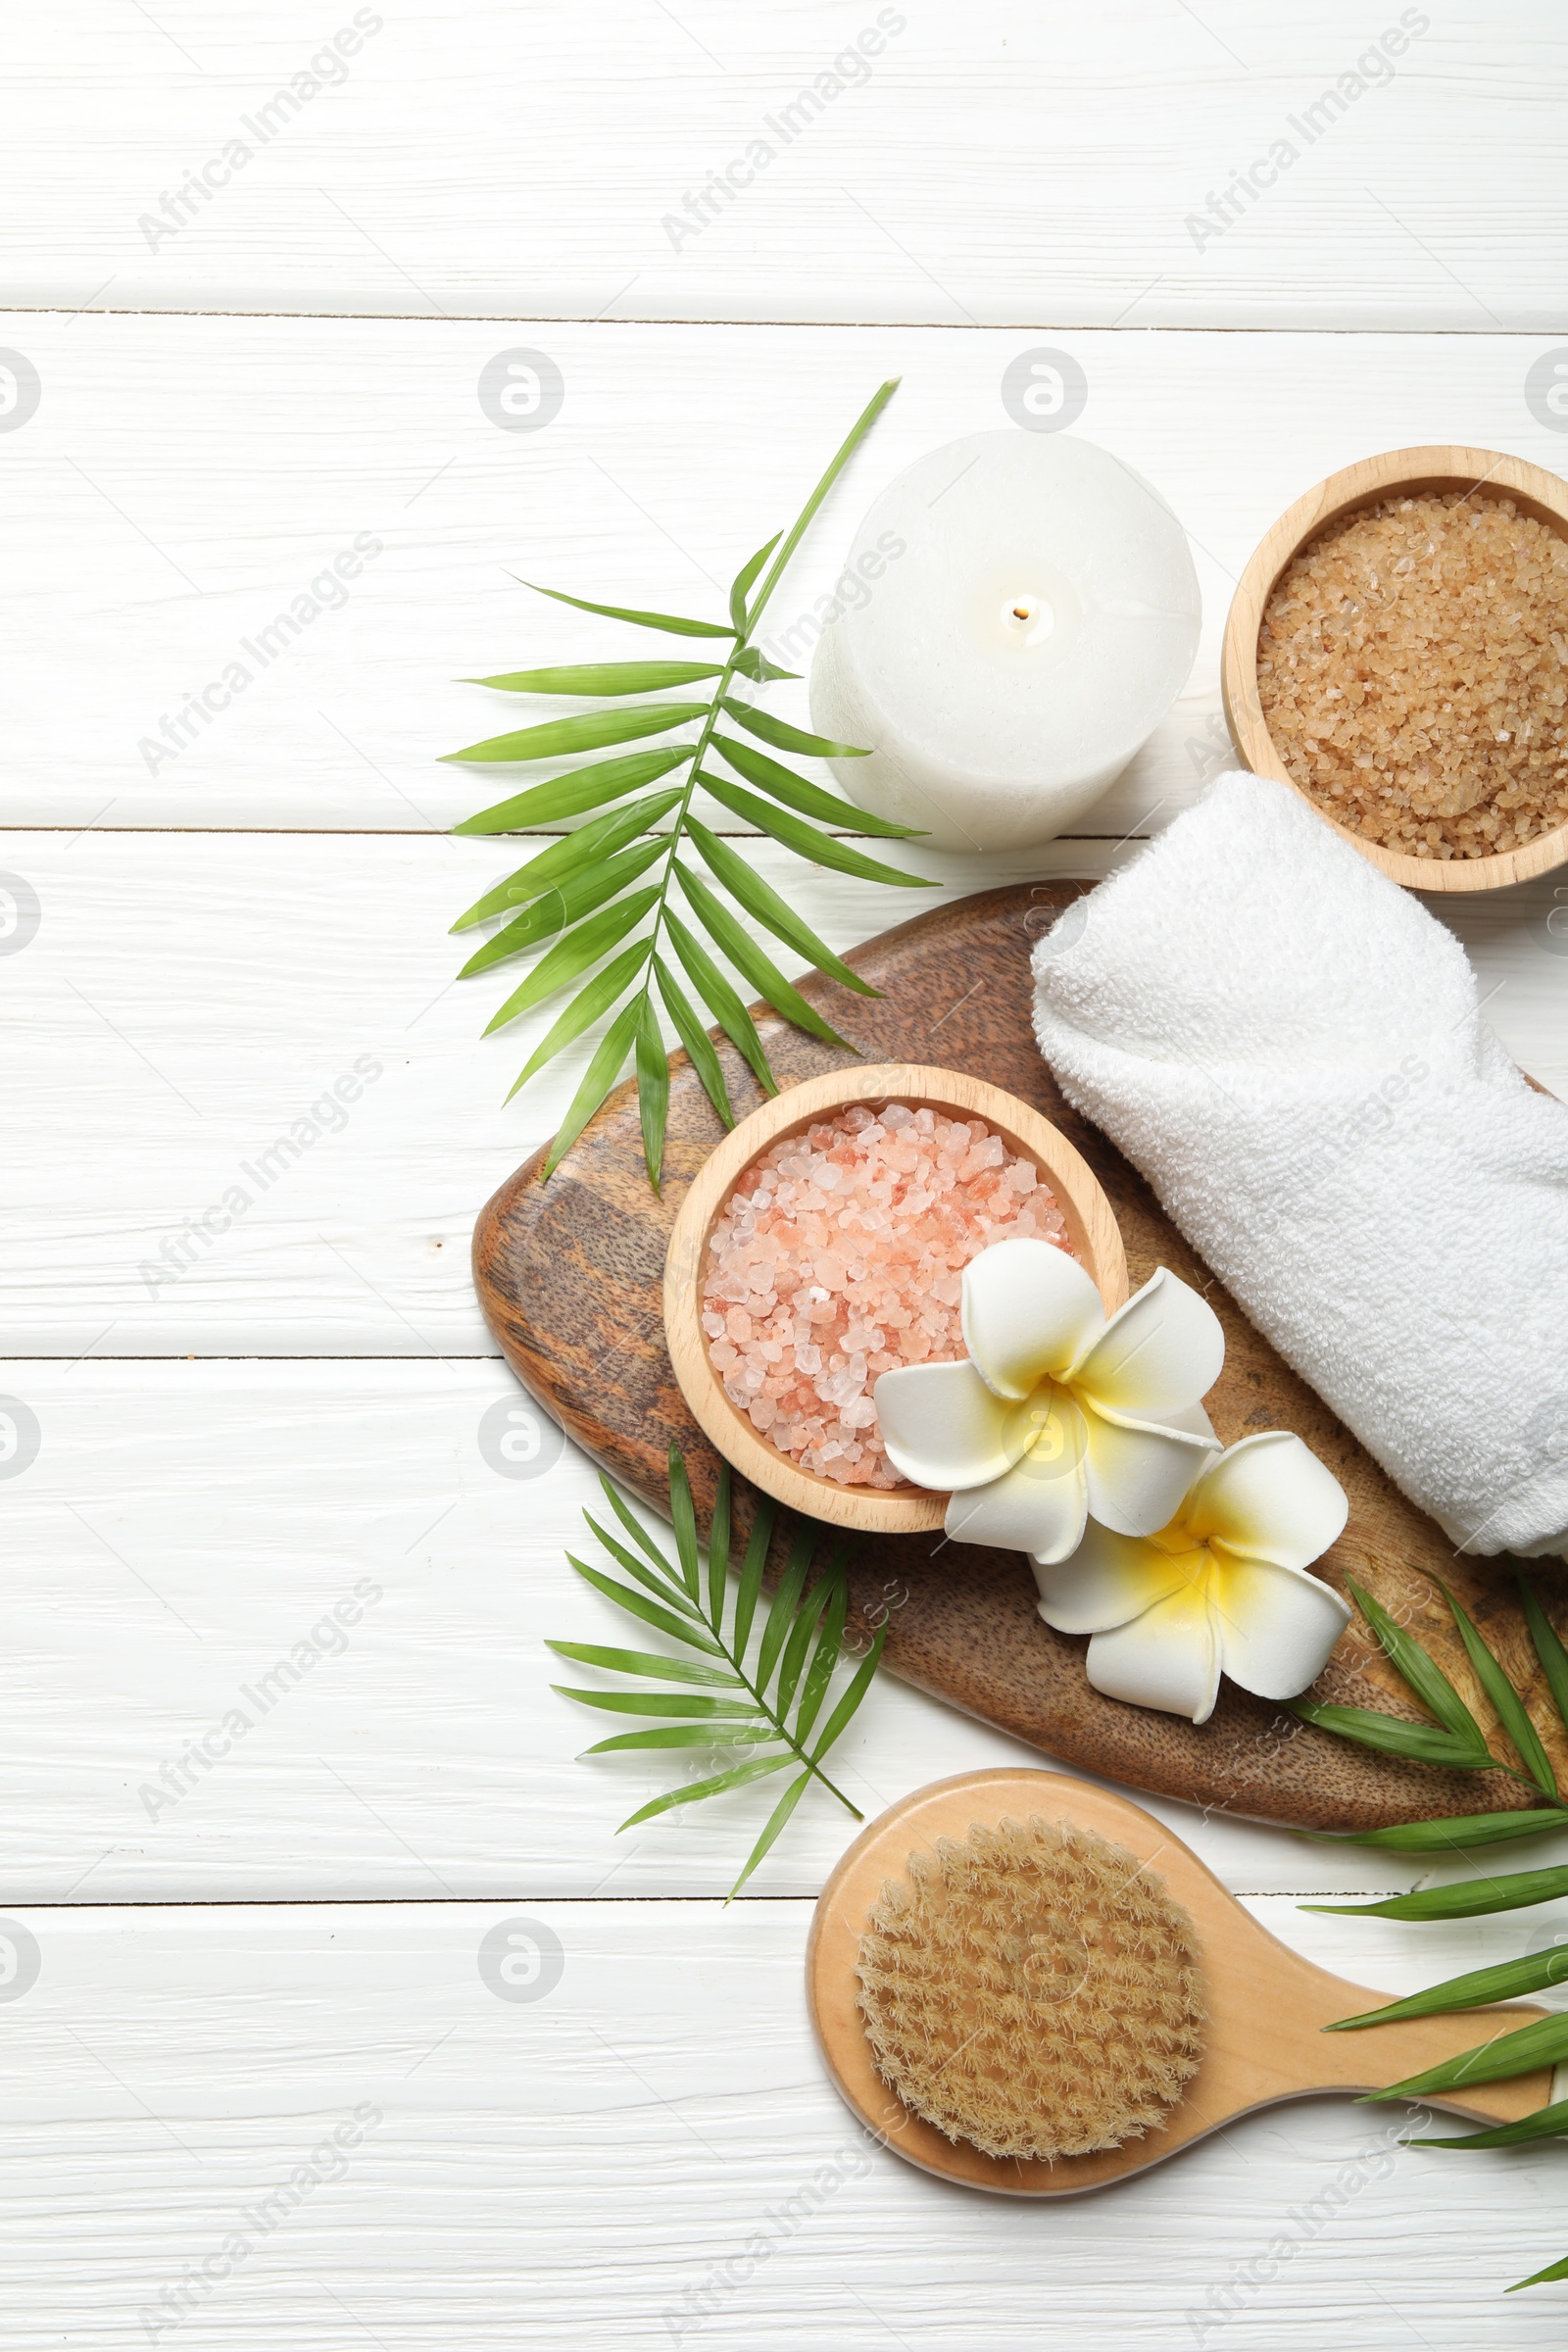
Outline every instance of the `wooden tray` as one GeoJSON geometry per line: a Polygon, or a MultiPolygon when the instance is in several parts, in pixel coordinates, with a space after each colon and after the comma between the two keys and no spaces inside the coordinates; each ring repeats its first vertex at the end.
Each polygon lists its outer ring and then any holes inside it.
{"type": "MultiPolygon", "coordinates": [[[[867,1059],[934,1062],[987,1078],[1033,1103],[1065,1133],[1097,1173],[1120,1221],[1134,1289],[1164,1263],[1210,1298],[1227,1332],[1226,1368],[1205,1403],[1224,1444],[1265,1427],[1292,1428],[1334,1469],[1351,1499],[1347,1533],[1315,1572],[1334,1582],[1354,1575],[1434,1650],[1488,1729],[1494,1724],[1432,1579],[1441,1576],[1467,1604],[1519,1686],[1566,1782],[1568,1749],[1540,1679],[1507,1564],[1460,1559],[1438,1528],[1404,1499],[1310,1390],[1288,1370],[1164,1216],[1137,1172],[1060,1096],[1031,1033],[1030,947],[1083,886],[1058,884],[990,891],[942,907],[868,942],[847,959],[887,994],[868,1001],[816,974],[802,989],[867,1059]]],[[[1529,1801],[1519,1784],[1500,1774],[1446,1774],[1371,1755],[1224,1683],[1214,1716],[1202,1727],[1100,1696],[1085,1680],[1082,1640],[1053,1633],[1041,1620],[1024,1557],[922,1535],[861,1538],[852,1561],[852,1639],[888,1620],[887,1665],[900,1676],[1041,1749],[1135,1788],[1248,1816],[1310,1827],[1367,1828],[1431,1815],[1507,1808],[1529,1801]]],[[[545,1187],[539,1152],[489,1200],[474,1230],[474,1274],[485,1315],[518,1378],[580,1446],[637,1496],[663,1511],[667,1446],[683,1447],[701,1516],[710,1508],[718,1458],[686,1410],[665,1352],[661,1301],[665,1244],[675,1207],[723,1130],[682,1054],[674,1056],[662,1201],[654,1199],[644,1171],[634,1085],[618,1088],[545,1187]]],[[[1316,1688],[1317,1696],[1412,1715],[1401,1687],[1356,1618],[1316,1688]]],[[[845,1062],[846,1056],[754,1007],[775,1070],[785,1085],[845,1062]]],[[[719,1045],[732,1102],[741,1113],[760,1099],[739,1055],[719,1045]]],[[[1568,1639],[1561,1572],[1539,1571],[1538,1589],[1568,1639]]],[[[737,1494],[737,1524],[748,1524],[751,1496],[737,1494]]]]}

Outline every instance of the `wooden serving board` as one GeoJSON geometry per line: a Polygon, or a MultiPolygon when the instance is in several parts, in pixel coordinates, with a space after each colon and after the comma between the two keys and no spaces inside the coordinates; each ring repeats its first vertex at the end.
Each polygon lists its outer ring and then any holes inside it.
{"type": "MultiPolygon", "coordinates": [[[[1228,1340],[1224,1375],[1204,1402],[1223,1443],[1274,1426],[1297,1431],[1343,1482],[1351,1502],[1347,1532],[1315,1572],[1336,1583],[1353,1575],[1435,1652],[1489,1731],[1494,1724],[1433,1578],[1456,1590],[1520,1688],[1566,1782],[1568,1749],[1538,1672],[1507,1564],[1462,1559],[1264,1342],[1164,1215],[1141,1177],[1059,1095],[1030,1029],[1030,948],[1082,886],[1059,884],[983,892],[872,939],[847,959],[885,995],[865,1000],[815,974],[801,987],[867,1059],[934,1062],[989,1079],[1031,1102],[1067,1135],[1105,1187],[1122,1230],[1134,1290],[1163,1263],[1204,1294],[1219,1313],[1228,1340]]],[[[887,1666],[906,1680],[1055,1756],[1136,1788],[1252,1817],[1317,1828],[1369,1828],[1417,1817],[1511,1807],[1529,1801],[1517,1781],[1411,1767],[1320,1733],[1225,1682],[1213,1717],[1202,1727],[1101,1696],[1086,1682],[1083,1640],[1053,1633],[1038,1617],[1033,1580],[1024,1557],[925,1535],[858,1538],[851,1564],[851,1639],[888,1621],[887,1666]]],[[[517,1377],[578,1445],[628,1490],[664,1511],[667,1446],[682,1446],[702,1517],[710,1505],[718,1458],[686,1410],[665,1353],[661,1294],[666,1240],[676,1206],[723,1130],[682,1054],[673,1065],[662,1200],[654,1198],[644,1170],[634,1084],[619,1087],[545,1187],[539,1152],[488,1201],[475,1226],[474,1274],[484,1312],[517,1377]]],[[[1317,1697],[1413,1715],[1400,1685],[1356,1618],[1315,1690],[1317,1697]]],[[[754,1006],[774,1068],[786,1086],[848,1058],[754,1006]]],[[[741,1114],[761,1099],[739,1054],[719,1044],[731,1100],[741,1114]]],[[[1568,1639],[1561,1571],[1538,1572],[1538,1590],[1568,1639]]],[[[737,1524],[748,1524],[752,1497],[737,1494],[737,1524]]]]}

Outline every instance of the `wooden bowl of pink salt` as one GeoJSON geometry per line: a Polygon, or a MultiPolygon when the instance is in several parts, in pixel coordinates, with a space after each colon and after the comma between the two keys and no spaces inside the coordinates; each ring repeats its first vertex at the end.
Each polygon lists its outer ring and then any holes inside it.
{"type": "Polygon", "coordinates": [[[871,1532],[910,1532],[941,1525],[947,1498],[906,1485],[886,1459],[872,1396],[879,1374],[900,1364],[963,1358],[962,1268],[991,1243],[1028,1236],[1061,1247],[1087,1267],[1111,1313],[1129,1295],[1125,1259],[1111,1208],[1092,1171],[1064,1136],[1017,1097],[963,1074],[914,1064],[853,1065],[791,1088],[744,1120],[705,1163],[678,1212],[665,1263],[664,1313],[672,1366],[691,1412],[733,1468],[778,1500],[817,1519],[871,1532]]]}

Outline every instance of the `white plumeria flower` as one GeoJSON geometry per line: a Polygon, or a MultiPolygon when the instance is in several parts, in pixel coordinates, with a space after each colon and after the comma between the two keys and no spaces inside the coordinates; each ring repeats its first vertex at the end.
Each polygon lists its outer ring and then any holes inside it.
{"type": "Polygon", "coordinates": [[[1148,1539],[1130,1538],[1091,1522],[1079,1548],[1065,1562],[1036,1562],[1041,1616],[1058,1632],[1092,1635],[1086,1660],[1089,1683],[1109,1696],[1206,1722],[1214,1707],[1222,1671],[1254,1695],[1284,1700],[1305,1690],[1320,1673],[1351,1612],[1340,1595],[1306,1570],[1342,1534],[1349,1507],[1341,1485],[1297,1435],[1273,1430],[1239,1442],[1203,1470],[1168,1525],[1148,1539]]]}
{"type": "Polygon", "coordinates": [[[1224,1338],[1216,1315],[1195,1291],[1162,1268],[1108,1322],[1092,1276],[1075,1259],[1046,1241],[1019,1238],[995,1244],[968,1263],[962,1276],[962,1326],[968,1360],[890,1369],[877,1382],[873,1397],[889,1459],[912,1484],[952,1494],[944,1524],[950,1538],[1030,1552],[1043,1562],[1062,1561],[1078,1549],[1090,1514],[1104,1527],[1134,1537],[1164,1527],[1218,1442],[1199,1402],[1223,1366],[1224,1338]]]}

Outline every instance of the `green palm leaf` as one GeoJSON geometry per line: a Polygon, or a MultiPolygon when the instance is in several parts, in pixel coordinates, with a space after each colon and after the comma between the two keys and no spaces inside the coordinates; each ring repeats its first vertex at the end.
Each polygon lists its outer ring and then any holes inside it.
{"type": "Polygon", "coordinates": [[[726,1128],[734,1127],[735,1117],[721,1065],[710,1036],[664,963],[655,955],[654,966],[663,1003],[685,1050],[709,1097],[726,1128]]]}
{"type": "Polygon", "coordinates": [[[1547,1800],[1555,1800],[1558,1794],[1556,1779],[1545,1750],[1524,1705],[1500,1664],[1454,1594],[1442,1587],[1460,1636],[1477,1676],[1530,1778],[1547,1800]]]}
{"type": "Polygon", "coordinates": [[[721,1642],[708,1635],[699,1624],[684,1623],[657,1601],[616,1582],[567,1552],[568,1562],[587,1583],[630,1615],[676,1640],[716,1657],[725,1656],[721,1642]]]}
{"type": "Polygon", "coordinates": [[[808,1770],[801,1773],[780,1799],[730,1890],[729,1900],[733,1900],[776,1840],[810,1783],[811,1775],[808,1770]]]}
{"type": "Polygon", "coordinates": [[[791,672],[772,663],[758,648],[747,646],[733,657],[732,668],[735,674],[743,675],[757,683],[774,682],[799,678],[802,673],[791,672]]]}
{"type": "Polygon", "coordinates": [[[778,544],[782,533],[775,533],[741,568],[731,585],[729,596],[730,616],[736,635],[743,637],[747,631],[746,598],[766,561],[778,544]]]}
{"type": "Polygon", "coordinates": [[[1568,2055],[1568,2014],[1556,2014],[1494,2038],[1436,2066],[1364,2096],[1360,2103],[1375,2103],[1394,2098],[1416,2099],[1495,2081],[1512,2079],[1560,2062],[1568,2055]]]}
{"type": "MultiPolygon", "coordinates": [[[[583,1515],[585,1522],[597,1540],[624,1571],[651,1592],[701,1624],[700,1613],[678,1587],[670,1582],[665,1564],[656,1550],[662,1572],[651,1569],[646,1560],[640,1559],[613,1537],[585,1508],[583,1515]]],[[[609,1482],[602,1479],[600,1484],[608,1486],[609,1482]]],[[[618,1506],[619,1498],[616,1494],[613,1498],[618,1506]]]]}
{"type": "MultiPolygon", "coordinates": [[[[1506,2291],[1511,2293],[1536,2284],[1556,2281],[1568,2277],[1568,2256],[1521,2280],[1514,2282],[1506,2291]]],[[[1478,2133],[1473,2136],[1488,2142],[1491,2138],[1491,2134],[1478,2133]]],[[[1542,2114],[1559,2112],[1553,2109],[1541,2111],[1542,2114]]]]}
{"type": "MultiPolygon", "coordinates": [[[[602,956],[609,954],[652,908],[660,896],[655,886],[618,900],[580,922],[555,945],[486,1024],[486,1036],[542,1002],[579,976],[602,956]]],[[[651,953],[651,942],[641,944],[651,953]]]]}
{"type": "MultiPolygon", "coordinates": [[[[1448,2137],[1416,2137],[1402,2143],[1408,2146],[1444,2148],[1469,2147],[1490,2148],[1512,2146],[1568,2133],[1568,2100],[1552,2103],[1514,2123],[1448,2137]]],[[[1568,2275],[1568,2259],[1517,2283],[1525,2286],[1568,2275]]]]}
{"type": "Polygon", "coordinates": [[[713,1017],[745,1058],[765,1094],[776,1096],[779,1091],[756,1027],[740,999],[701,945],[666,904],[664,923],[681,963],[713,1017]]]}
{"type": "Polygon", "coordinates": [[[1307,1903],[1299,1907],[1312,1911],[1418,1920],[1452,1920],[1528,1907],[1568,1894],[1568,1865],[1490,1877],[1445,1886],[1431,1886],[1365,1904],[1307,1903]]]}
{"type": "Polygon", "coordinates": [[[502,691],[592,697],[606,697],[654,691],[663,691],[723,675],[722,664],[674,662],[599,662],[550,666],[460,681],[502,691]]]}
{"type": "Polygon", "coordinates": [[[514,912],[547,890],[574,877],[581,868],[601,859],[608,859],[651,828],[684,797],[678,788],[634,801],[622,808],[610,811],[551,845],[486,893],[451,926],[455,933],[500,914],[514,912]]]}
{"type": "Polygon", "coordinates": [[[1333,2032],[1359,2030],[1405,2019],[1482,2006],[1522,1997],[1541,1989],[1562,1984],[1568,1977],[1568,1946],[1558,1946],[1448,1979],[1414,1995],[1385,2004],[1371,2011],[1338,2021],[1323,2030],[1333,2032]]]}
{"type": "Polygon", "coordinates": [[[604,1711],[652,1716],[660,1715],[725,1723],[755,1718],[755,1701],[719,1699],[691,1691],[602,1691],[552,1685],[560,1694],[604,1711]]]}
{"type": "Polygon", "coordinates": [[[700,1602],[702,1589],[699,1544],[695,1509],[683,1457],[671,1446],[667,1468],[671,1524],[675,1536],[681,1582],[693,1604],[700,1602]]]}
{"type": "Polygon", "coordinates": [[[1397,1626],[1379,1602],[1352,1580],[1347,1579],[1348,1587],[1369,1625],[1377,1635],[1384,1651],[1417,1698],[1455,1739],[1484,1753],[1486,1744],[1478,1723],[1455,1688],[1421,1642],[1397,1626]]]}
{"type": "Polygon", "coordinates": [[[789,1754],[748,1762],[711,1778],[668,1792],[649,1802],[629,1816],[619,1827],[622,1832],[676,1807],[706,1799],[787,1768],[793,1760],[789,1754]]]}
{"type": "Polygon", "coordinates": [[[698,1724],[674,1724],[615,1735],[590,1744],[582,1753],[588,1755],[639,1750],[732,1747],[739,1744],[761,1745],[776,1744],[766,1721],[714,1727],[698,1724]]]}
{"type": "MultiPolygon", "coordinates": [[[[745,927],[681,862],[677,851],[687,834],[747,916],[858,993],[873,993],[718,836],[697,825],[690,808],[710,743],[768,797],[764,802],[722,778],[701,777],[718,801],[813,864],[892,886],[935,886],[880,863],[807,819],[901,837],[911,829],[872,818],[716,729],[719,717],[778,748],[819,757],[858,756],[856,751],[778,720],[730,695],[739,678],[759,687],[795,675],[768,660],[754,635],[803,533],[897,386],[886,382],[862,411],[787,532],[773,535],[739,570],[729,593],[729,625],[537,590],[573,609],[665,632],[725,641],[710,659],[546,663],[466,681],[507,693],[577,696],[617,706],[542,722],[470,744],[448,759],[469,764],[555,760],[697,725],[696,739],[579,767],[491,805],[457,829],[474,836],[554,824],[595,810],[607,810],[564,840],[550,844],[460,916],[456,931],[503,914],[513,918],[465,964],[464,977],[549,943],[539,965],[488,1025],[495,1029],[583,975],[651,912],[648,954],[626,984],[630,996],[597,1052],[543,1167],[547,1181],[634,1053],[645,1159],[657,1193],[668,1121],[669,1053],[661,1024],[661,1005],[725,1123],[734,1116],[721,1067],[700,1020],[660,951],[667,939],[703,1004],[737,1047],[767,1093],[778,1091],[754,1020],[729,982],[678,921],[670,902],[675,879],[723,956],[784,1018],[825,1042],[843,1043],[745,927]],[[684,764],[684,783],[616,810],[611,805],[684,764]],[[636,700],[711,681],[708,703],[636,700]],[[650,896],[619,900],[617,894],[658,864],[650,896]]],[[[616,988],[601,973],[558,1023],[512,1092],[615,1001],[616,988]]]]}
{"type": "Polygon", "coordinates": [[[537,583],[522,579],[522,584],[553,600],[595,614],[675,634],[723,638],[734,637],[735,631],[728,626],[678,616],[599,603],[546,588],[537,583]]]}
{"type": "Polygon", "coordinates": [[[672,1448],[669,1473],[676,1558],[671,1562],[609,1484],[602,1481],[620,1521],[643,1556],[637,1558],[590,1518],[587,1522],[617,1562],[638,1580],[629,1587],[568,1555],[579,1575],[617,1607],[661,1632],[677,1647],[671,1655],[577,1642],[550,1642],[555,1654],[639,1684],[685,1684],[685,1689],[554,1687],[576,1703],[638,1720],[638,1728],[598,1742],[587,1753],[753,1743],[770,1751],[653,1799],[621,1825],[624,1830],[665,1811],[793,1767],[796,1776],[744,1864],[732,1893],[740,1890],[780,1834],[809,1783],[815,1779],[858,1819],[858,1811],[822,1771],[822,1761],[866,1695],[880,1651],[880,1640],[841,1691],[824,1729],[808,1746],[839,1663],[849,1593],[841,1556],[808,1589],[818,1530],[808,1522],[799,1526],[754,1659],[747,1663],[771,1529],[771,1507],[760,1502],[738,1580],[729,1586],[730,1501],[728,1471],[720,1474],[704,1579],[697,1523],[682,1457],[672,1448]]]}
{"type": "Polygon", "coordinates": [[[635,753],[574,770],[526,789],[458,824],[452,830],[459,836],[485,836],[524,830],[579,814],[654,781],[694,757],[695,745],[679,745],[635,753]]]}
{"type": "MultiPolygon", "coordinates": [[[[727,1462],[721,1462],[717,1474],[714,1505],[710,1528],[706,1614],[715,1633],[721,1629],[727,1582],[730,1531],[730,1470],[727,1462]]],[[[684,1465],[681,1461],[681,1480],[685,1483],[684,1465]]]]}
{"type": "Polygon", "coordinates": [[[728,763],[746,780],[802,814],[828,824],[839,824],[857,832],[892,838],[925,837],[916,829],[877,815],[810,782],[760,752],[716,731],[710,736],[710,747],[720,752],[728,763]]]}
{"type": "Polygon", "coordinates": [[[711,871],[753,917],[841,984],[863,996],[876,997],[881,994],[825,945],[769,885],[722,839],[691,815],[685,828],[711,871]]]}
{"type": "Polygon", "coordinates": [[[723,697],[722,708],[735,722],[778,749],[820,758],[855,758],[870,756],[865,749],[823,738],[796,727],[760,709],[723,697]]]}
{"type": "MultiPolygon", "coordinates": [[[[934,888],[937,882],[879,863],[835,836],[823,833],[794,815],[772,807],[745,789],[701,770],[698,780],[730,810],[818,865],[892,886],[934,888]]],[[[688,819],[688,831],[695,820],[688,819]]]]}
{"type": "Polygon", "coordinates": [[[509,1100],[543,1066],[611,1008],[635,979],[647,960],[647,943],[638,941],[595,975],[556,1021],[530,1056],[509,1093],[509,1100]]]}
{"type": "Polygon", "coordinates": [[[595,911],[649,869],[663,853],[663,844],[657,838],[651,842],[635,843],[603,861],[580,869],[562,884],[539,896],[529,907],[492,934],[466,963],[459,977],[485,970],[556,938],[585,915],[595,911]]]}
{"type": "Polygon", "coordinates": [[[732,1690],[741,1688],[740,1678],[731,1670],[709,1665],[698,1659],[683,1659],[661,1653],[632,1651],[596,1644],[548,1640],[545,1646],[572,1662],[655,1680],[674,1680],[732,1690]]]}
{"type": "Polygon", "coordinates": [[[543,1174],[548,1176],[601,1106],[618,1077],[628,1053],[633,1047],[639,1015],[639,1002],[634,999],[616,1017],[599,1045],[553,1142],[543,1174]]]}
{"type": "Polygon", "coordinates": [[[635,1051],[640,1121],[647,1171],[656,1196],[660,1190],[669,1092],[669,1064],[653,1001],[645,987],[636,1000],[635,1051]]]}
{"type": "Polygon", "coordinates": [[[743,929],[696,872],[675,859],[674,872],[690,904],[720,950],[774,1009],[800,1027],[824,1041],[855,1051],[800,994],[743,929]]]}
{"type": "Polygon", "coordinates": [[[1411,1722],[1377,1711],[1303,1700],[1288,1702],[1298,1719],[1381,1751],[1410,1760],[1449,1769],[1469,1770],[1488,1769],[1494,1761],[1485,1746],[1466,1741],[1436,1726],[1411,1722]]]}
{"type": "Polygon", "coordinates": [[[796,1537],[765,1620],[755,1668],[757,1684],[761,1690],[767,1688],[796,1619],[812,1554],[814,1535],[808,1523],[796,1537]]]}
{"type": "Polygon", "coordinates": [[[447,763],[514,763],[565,756],[661,733],[708,715],[708,706],[686,703],[637,705],[622,710],[597,712],[550,721],[480,741],[444,758],[447,763]]]}
{"type": "Polygon", "coordinates": [[[1560,1720],[1568,1728],[1568,1653],[1544,1610],[1534,1587],[1522,1572],[1518,1578],[1522,1606],[1535,1648],[1560,1720]]]}
{"type": "MultiPolygon", "coordinates": [[[[1297,1712],[1334,1732],[1419,1761],[1474,1768],[1495,1764],[1555,1799],[1556,1777],[1519,1692],[1456,1598],[1443,1588],[1471,1664],[1527,1770],[1520,1772],[1488,1755],[1479,1726],[1437,1662],[1419,1642],[1399,1630],[1369,1595],[1352,1583],[1352,1596],[1409,1690],[1444,1727],[1408,1725],[1371,1711],[1297,1704],[1297,1712]],[[1419,1738],[1399,1744],[1390,1731],[1419,1738]]],[[[1364,1905],[1310,1904],[1304,1908],[1420,1921],[1473,1918],[1539,1905],[1568,1894],[1568,1867],[1496,1875],[1485,1873],[1455,1886],[1419,1887],[1410,1893],[1364,1905]]],[[[1449,1979],[1367,2013],[1337,2021],[1332,2031],[1359,2031],[1405,2019],[1512,1999],[1564,1981],[1568,1947],[1553,1947],[1449,1979]]],[[[1557,2014],[1516,2032],[1504,2032],[1446,2065],[1391,2085],[1378,2098],[1418,2098],[1529,2072],[1568,2059],[1568,2015],[1557,2014]]],[[[1451,1853],[1568,1828],[1568,1806],[1554,1803],[1530,1809],[1400,1824],[1339,1840],[1415,1853],[1451,1853]]],[[[1414,2146],[1498,2148],[1568,2134],[1568,2101],[1559,2101],[1516,2123],[1456,2136],[1410,2141],[1414,2146]]],[[[1568,1724],[1568,1655],[1529,1583],[1521,1579],[1524,1614],[1559,1716],[1568,1724]]],[[[1567,2258],[1515,2284],[1522,2287],[1568,2276],[1567,2258]]]]}
{"type": "Polygon", "coordinates": [[[1556,1807],[1440,1818],[1396,1825],[1378,1830],[1341,1834],[1306,1833],[1315,1842],[1363,1845],[1408,1852],[1459,1851],[1568,1829],[1568,1809],[1556,1807]]]}
{"type": "Polygon", "coordinates": [[[733,1644],[736,1655],[744,1657],[747,1651],[772,1533],[774,1514],[772,1502],[764,1498],[759,1500],[737,1589],[733,1634],[733,1644]]]}

